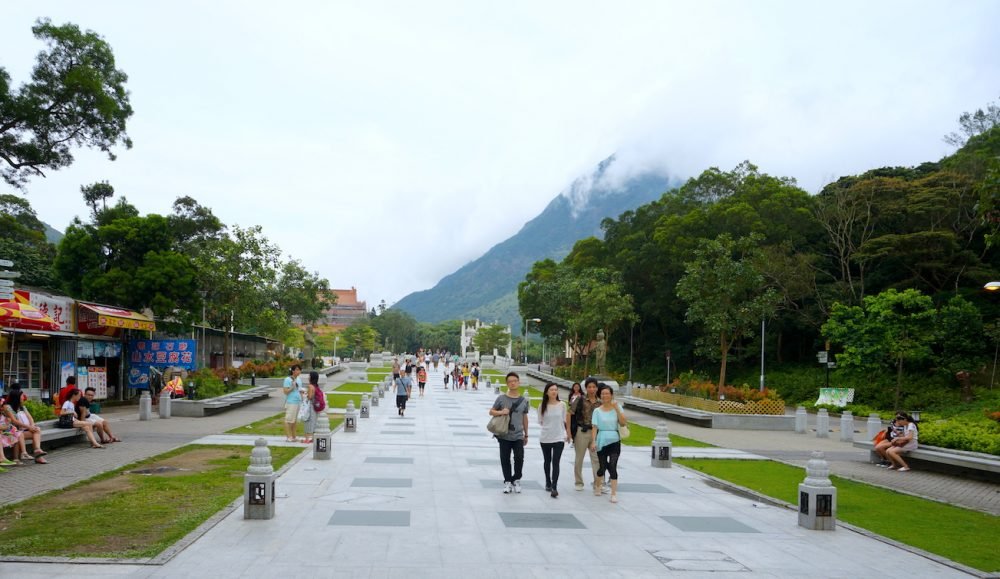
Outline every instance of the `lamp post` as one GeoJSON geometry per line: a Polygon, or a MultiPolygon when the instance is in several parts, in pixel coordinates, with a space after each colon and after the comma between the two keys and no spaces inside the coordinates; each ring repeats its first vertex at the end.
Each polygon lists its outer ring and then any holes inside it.
{"type": "Polygon", "coordinates": [[[542,320],[538,318],[525,318],[523,321],[523,338],[522,342],[523,354],[523,363],[527,365],[527,359],[526,340],[528,328],[527,327],[527,322],[532,321],[538,323],[540,323],[542,320]]]}
{"type": "MultiPolygon", "coordinates": [[[[997,340],[994,336],[995,344],[995,353],[993,367],[991,375],[991,380],[990,389],[993,389],[996,373],[998,353],[1000,355],[1000,340],[997,340]]],[[[1000,293],[1000,281],[992,281],[984,284],[984,290],[990,293],[1000,293]]]]}
{"type": "Polygon", "coordinates": [[[335,337],[333,356],[334,354],[334,360],[335,364],[337,362],[336,357],[337,359],[337,345],[341,336],[337,335],[335,337]]]}
{"type": "Polygon", "coordinates": [[[203,305],[202,328],[202,350],[202,368],[206,367],[207,363],[206,324],[206,309],[207,291],[202,289],[199,293],[201,294],[203,305]]]}

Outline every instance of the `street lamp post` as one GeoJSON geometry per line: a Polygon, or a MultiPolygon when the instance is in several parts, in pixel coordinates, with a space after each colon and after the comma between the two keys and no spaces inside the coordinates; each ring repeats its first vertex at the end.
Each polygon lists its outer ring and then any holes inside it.
{"type": "Polygon", "coordinates": [[[202,358],[201,362],[202,368],[206,367],[207,363],[206,324],[206,309],[207,291],[201,289],[200,293],[202,298],[203,304],[202,329],[202,337],[201,344],[202,358]]]}
{"type": "MultiPolygon", "coordinates": [[[[998,353],[1000,355],[1000,341],[995,338],[995,353],[993,367],[991,377],[990,389],[993,389],[996,373],[998,353]]],[[[1000,281],[992,281],[984,284],[984,290],[991,293],[1000,293],[1000,281]]]]}
{"type": "Polygon", "coordinates": [[[527,365],[527,359],[526,340],[528,328],[527,327],[527,322],[532,321],[538,323],[540,323],[542,320],[538,318],[525,318],[523,321],[523,338],[522,342],[523,356],[523,363],[527,365]]]}
{"type": "Polygon", "coordinates": [[[335,335],[334,350],[334,362],[336,362],[337,354],[337,342],[338,344],[340,338],[338,334],[336,337],[335,335]]]}

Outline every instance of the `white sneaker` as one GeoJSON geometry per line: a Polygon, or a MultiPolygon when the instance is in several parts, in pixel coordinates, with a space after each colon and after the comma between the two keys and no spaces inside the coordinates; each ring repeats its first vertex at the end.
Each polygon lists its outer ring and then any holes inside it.
{"type": "Polygon", "coordinates": [[[512,485],[509,481],[504,483],[504,488],[503,493],[506,494],[510,494],[512,491],[512,485]]]}
{"type": "Polygon", "coordinates": [[[514,481],[513,486],[514,492],[517,493],[521,493],[521,486],[519,482],[520,481],[514,481]]]}

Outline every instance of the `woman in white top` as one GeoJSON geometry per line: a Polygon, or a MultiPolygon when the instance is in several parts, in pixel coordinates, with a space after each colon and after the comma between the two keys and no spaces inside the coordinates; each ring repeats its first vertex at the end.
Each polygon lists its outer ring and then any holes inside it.
{"type": "Polygon", "coordinates": [[[540,441],[544,462],[544,469],[546,480],[546,490],[553,499],[558,497],[557,485],[559,476],[559,463],[566,441],[572,440],[568,419],[566,407],[559,399],[559,389],[556,384],[551,382],[545,385],[538,413],[541,428],[540,441]]]}
{"type": "Polygon", "coordinates": [[[897,416],[896,423],[898,428],[902,430],[902,434],[895,437],[892,442],[892,446],[886,451],[886,455],[893,464],[888,470],[897,470],[900,472],[905,472],[910,470],[909,466],[902,457],[902,453],[914,450],[918,447],[918,429],[912,418],[904,412],[897,416]]]}
{"type": "Polygon", "coordinates": [[[90,422],[79,420],[77,416],[76,404],[79,400],[82,394],[79,389],[73,388],[67,394],[66,399],[63,403],[58,417],[57,427],[62,428],[79,428],[83,430],[89,439],[92,448],[105,448],[97,440],[94,435],[93,426],[90,422]]]}

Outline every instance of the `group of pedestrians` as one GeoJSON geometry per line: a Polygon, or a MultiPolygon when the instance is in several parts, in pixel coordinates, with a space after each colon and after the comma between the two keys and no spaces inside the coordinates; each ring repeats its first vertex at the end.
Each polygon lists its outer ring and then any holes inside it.
{"type": "Polygon", "coordinates": [[[905,473],[911,469],[903,457],[906,452],[916,450],[918,446],[919,430],[913,418],[905,412],[898,412],[895,417],[876,443],[874,449],[883,459],[878,465],[879,466],[905,473]]]}
{"type": "MultiPolygon", "coordinates": [[[[585,487],[582,472],[583,462],[588,453],[593,474],[593,490],[596,497],[602,494],[605,475],[609,476],[610,502],[617,503],[618,472],[617,466],[621,451],[621,427],[626,426],[627,420],[620,405],[615,402],[612,388],[589,377],[582,389],[578,383],[573,385],[568,406],[560,400],[558,386],[551,382],[545,385],[538,412],[540,440],[547,491],[553,499],[559,496],[558,487],[561,457],[567,442],[575,447],[574,477],[576,491],[583,491],[585,487]]],[[[505,494],[521,492],[525,446],[529,441],[528,433],[530,404],[520,391],[520,376],[511,371],[506,377],[507,392],[499,395],[489,411],[490,416],[509,416],[508,432],[494,435],[498,441],[505,494]]]]}
{"type": "Polygon", "coordinates": [[[308,382],[304,387],[301,380],[301,366],[296,364],[291,367],[290,376],[286,377],[283,382],[282,389],[285,396],[284,414],[284,424],[287,442],[302,442],[307,444],[312,442],[318,418],[323,415],[326,405],[326,396],[319,384],[319,372],[311,371],[308,376],[308,382]],[[297,433],[297,422],[303,422],[304,437],[299,441],[297,433]]]}

